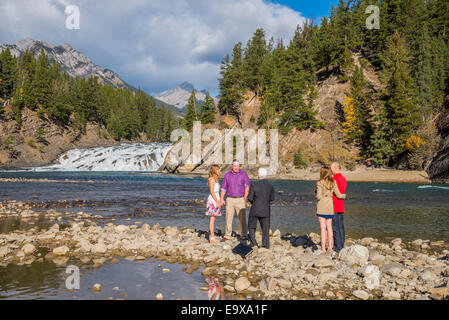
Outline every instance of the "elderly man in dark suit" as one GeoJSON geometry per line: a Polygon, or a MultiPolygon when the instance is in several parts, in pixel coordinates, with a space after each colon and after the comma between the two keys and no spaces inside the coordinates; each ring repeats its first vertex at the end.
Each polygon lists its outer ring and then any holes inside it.
{"type": "Polygon", "coordinates": [[[266,180],[267,170],[264,168],[259,168],[258,174],[259,180],[251,184],[248,197],[248,201],[252,204],[249,215],[248,227],[249,229],[249,239],[251,243],[251,246],[258,246],[255,236],[255,231],[257,227],[257,220],[260,223],[262,231],[262,247],[269,249],[270,209],[270,204],[275,198],[275,193],[272,184],[266,180]]]}

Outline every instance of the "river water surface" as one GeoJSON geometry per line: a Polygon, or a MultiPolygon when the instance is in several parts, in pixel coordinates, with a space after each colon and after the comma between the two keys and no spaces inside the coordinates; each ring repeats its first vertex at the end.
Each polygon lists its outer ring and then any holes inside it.
{"type": "MultiPolygon", "coordinates": [[[[158,223],[165,227],[169,225],[207,230],[208,226],[204,201],[209,193],[205,178],[191,177],[144,172],[0,172],[0,178],[48,179],[62,181],[57,183],[39,182],[16,182],[0,183],[0,201],[7,200],[29,201],[38,210],[50,209],[88,212],[106,217],[105,222],[114,219],[114,224],[134,224],[137,220],[151,225],[158,223]],[[90,181],[90,183],[73,183],[68,181],[90,181]]],[[[0,298],[21,299],[96,299],[117,298],[154,299],[157,292],[162,292],[165,298],[176,299],[207,299],[207,293],[198,290],[206,284],[199,269],[190,275],[181,271],[182,265],[146,261],[141,263],[123,260],[118,264],[107,263],[99,269],[81,265],[81,282],[85,284],[80,290],[69,292],[65,287],[65,267],[59,267],[49,262],[35,262],[29,266],[10,266],[0,269],[0,298]],[[88,288],[97,282],[102,282],[105,288],[99,295],[88,288]],[[159,264],[172,270],[164,275],[160,270],[159,264]],[[111,290],[118,286],[120,290],[111,290]]],[[[428,185],[393,183],[348,183],[344,228],[349,238],[371,237],[386,241],[399,236],[405,241],[417,239],[449,241],[449,187],[442,185],[428,185]]],[[[319,225],[315,213],[315,183],[310,181],[272,181],[276,191],[276,200],[272,208],[271,229],[278,229],[283,233],[303,234],[313,232],[319,233],[319,225]]],[[[13,219],[0,221],[0,232],[8,232],[15,229],[33,228],[13,219]]],[[[215,222],[218,229],[224,230],[224,215],[215,222]]],[[[234,219],[234,227],[238,229],[238,220],[234,219]]],[[[41,221],[41,226],[46,227],[46,221],[41,221]]]]}

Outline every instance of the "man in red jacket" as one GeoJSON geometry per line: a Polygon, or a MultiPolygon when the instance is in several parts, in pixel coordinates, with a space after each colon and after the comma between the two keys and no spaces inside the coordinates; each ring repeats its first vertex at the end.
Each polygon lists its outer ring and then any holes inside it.
{"type": "MultiPolygon", "coordinates": [[[[344,246],[345,238],[345,234],[343,221],[344,207],[344,199],[339,199],[333,194],[333,200],[334,216],[332,221],[332,225],[334,241],[334,251],[339,252],[344,246]]],[[[346,192],[347,182],[344,176],[340,172],[341,168],[339,162],[333,162],[330,168],[334,175],[333,178],[336,182],[339,190],[342,194],[346,192]]]]}

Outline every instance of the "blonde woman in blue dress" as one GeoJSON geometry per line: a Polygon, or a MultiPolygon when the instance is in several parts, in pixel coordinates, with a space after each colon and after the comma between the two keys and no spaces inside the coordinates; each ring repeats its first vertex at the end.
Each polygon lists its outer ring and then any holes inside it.
{"type": "Polygon", "coordinates": [[[220,187],[218,179],[220,172],[220,167],[217,165],[212,165],[210,169],[208,182],[210,193],[208,197],[206,206],[207,206],[206,216],[210,216],[209,226],[210,226],[209,242],[212,244],[215,244],[214,225],[216,216],[221,216],[219,197],[220,187]]]}

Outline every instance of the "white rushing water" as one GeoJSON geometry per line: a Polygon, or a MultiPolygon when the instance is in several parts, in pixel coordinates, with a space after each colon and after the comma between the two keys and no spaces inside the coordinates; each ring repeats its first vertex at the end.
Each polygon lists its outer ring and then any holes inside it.
{"type": "Polygon", "coordinates": [[[172,145],[169,143],[149,143],[147,144],[139,143],[133,144],[123,144],[118,146],[106,147],[100,147],[85,149],[73,149],[61,155],[57,163],[49,166],[33,168],[32,171],[157,171],[164,161],[165,157],[172,145]]]}

